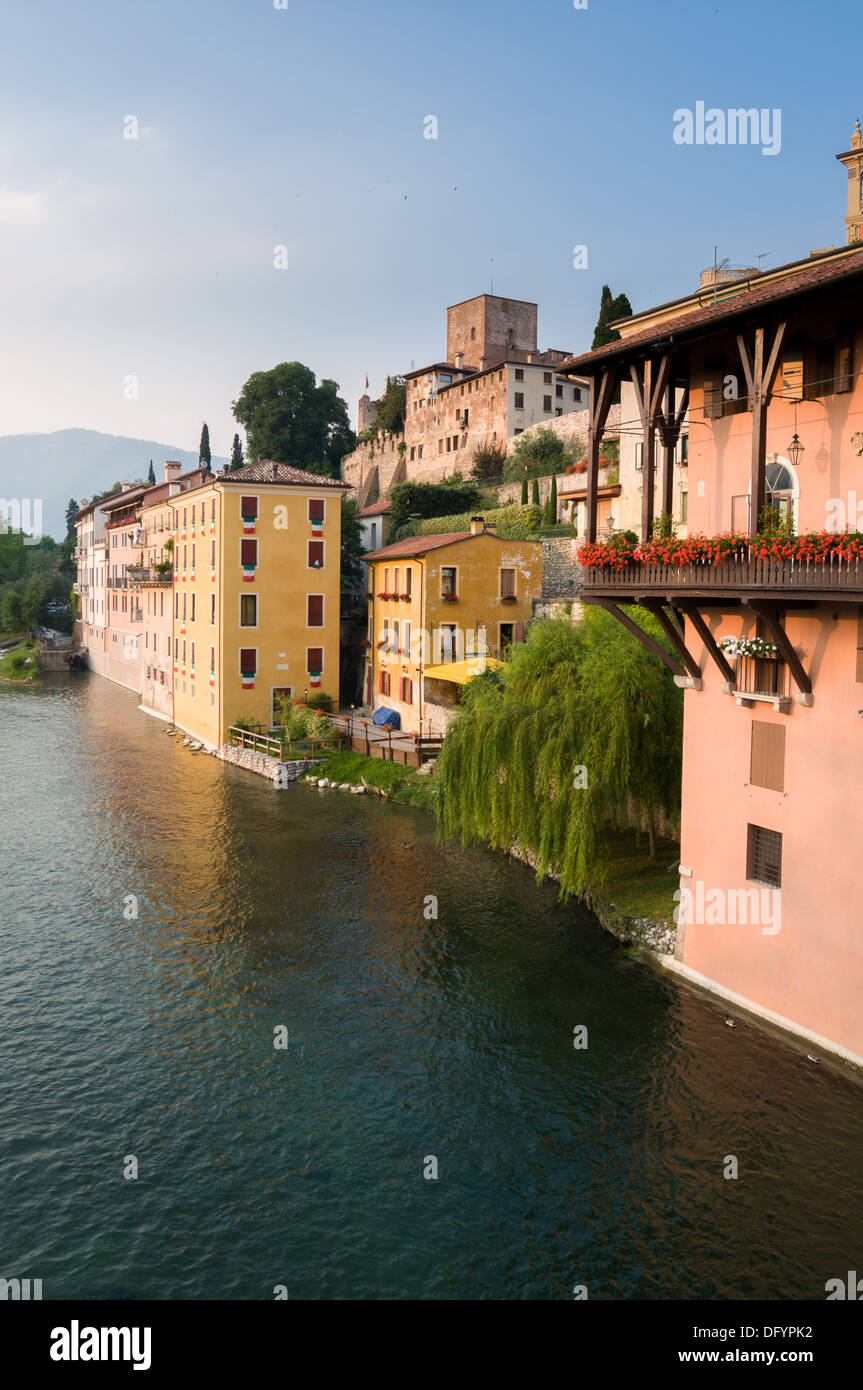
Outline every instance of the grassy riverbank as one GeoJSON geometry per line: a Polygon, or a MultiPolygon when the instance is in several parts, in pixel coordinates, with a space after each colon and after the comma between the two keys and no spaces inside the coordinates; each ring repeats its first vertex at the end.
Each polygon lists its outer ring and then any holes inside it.
{"type": "Polygon", "coordinates": [[[333,781],[358,785],[363,777],[368,784],[385,790],[392,800],[422,808],[434,812],[437,790],[433,774],[419,774],[416,769],[354,752],[339,752],[329,756],[325,764],[321,764],[312,775],[324,776],[333,781]]]}
{"type": "MultiPolygon", "coordinates": [[[[679,858],[679,846],[672,840],[659,840],[656,861],[649,860],[647,836],[627,830],[613,832],[606,879],[588,894],[590,902],[600,919],[608,926],[615,917],[632,921],[648,919],[652,923],[672,922],[674,905],[673,895],[678,886],[678,875],[668,869],[679,858]]],[[[369,785],[385,789],[392,800],[435,813],[438,790],[434,773],[420,775],[415,769],[349,751],[332,755],[311,774],[358,785],[363,777],[369,785]]]]}
{"type": "Polygon", "coordinates": [[[26,640],[0,657],[0,679],[13,683],[36,682],[39,678],[39,672],[37,656],[37,646],[35,641],[26,640]]]}

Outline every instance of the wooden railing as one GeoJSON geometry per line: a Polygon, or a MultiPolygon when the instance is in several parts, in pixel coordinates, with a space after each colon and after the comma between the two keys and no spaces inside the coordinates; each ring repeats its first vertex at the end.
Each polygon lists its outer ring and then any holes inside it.
{"type": "Polygon", "coordinates": [[[716,565],[709,563],[678,565],[635,563],[619,568],[585,568],[584,573],[584,592],[610,594],[636,592],[704,591],[764,592],[790,590],[796,592],[863,592],[863,560],[855,558],[847,560],[832,553],[823,563],[793,558],[784,560],[750,557],[738,560],[726,559],[716,565]]]}
{"type": "Polygon", "coordinates": [[[271,756],[281,761],[283,757],[284,746],[281,740],[277,738],[232,726],[229,730],[229,740],[232,745],[271,756]]]}

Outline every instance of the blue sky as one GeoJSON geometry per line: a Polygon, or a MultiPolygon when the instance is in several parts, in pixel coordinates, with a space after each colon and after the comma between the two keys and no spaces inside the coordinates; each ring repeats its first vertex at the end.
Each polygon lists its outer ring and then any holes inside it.
{"type": "Polygon", "coordinates": [[[446,306],[487,289],[538,303],[540,346],[588,347],[603,281],[640,308],[687,292],[718,249],[734,263],[776,265],[844,240],[845,174],[835,160],[863,107],[859,12],[838,0],[703,4],[590,0],[585,11],[564,0],[415,3],[411,0],[289,0],[285,11],[264,0],[5,1],[0,10],[2,146],[0,174],[0,434],[84,427],[196,447],[202,419],[209,422],[214,453],[226,454],[235,428],[230,405],[250,372],[296,358],[339,382],[353,415],[367,370],[374,392],[391,373],[443,356],[446,306]],[[672,139],[674,110],[700,101],[716,107],[779,107],[782,112],[782,153],[767,158],[756,147],[679,147],[672,139]],[[589,270],[572,269],[573,245],[588,246],[589,270]],[[288,270],[273,269],[273,247],[288,247],[288,270]],[[123,139],[125,116],[139,121],[139,140],[123,139]],[[425,116],[438,118],[438,140],[423,139],[425,116]],[[124,400],[124,378],[137,376],[138,399],[124,400]]]}

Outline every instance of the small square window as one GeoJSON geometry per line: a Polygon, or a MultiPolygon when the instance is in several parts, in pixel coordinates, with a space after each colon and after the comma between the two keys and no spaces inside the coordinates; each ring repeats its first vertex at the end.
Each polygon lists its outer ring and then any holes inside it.
{"type": "Polygon", "coordinates": [[[782,868],[782,834],[758,825],[748,824],[746,879],[777,888],[781,888],[782,868]]]}

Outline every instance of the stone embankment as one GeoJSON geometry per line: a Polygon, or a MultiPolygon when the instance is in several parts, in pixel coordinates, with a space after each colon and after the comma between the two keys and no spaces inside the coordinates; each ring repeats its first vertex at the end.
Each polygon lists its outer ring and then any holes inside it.
{"type": "Polygon", "coordinates": [[[313,767],[319,765],[321,759],[297,760],[284,762],[263,753],[226,744],[218,749],[216,755],[221,760],[269,779],[279,788],[283,787],[303,776],[313,767]]]}

